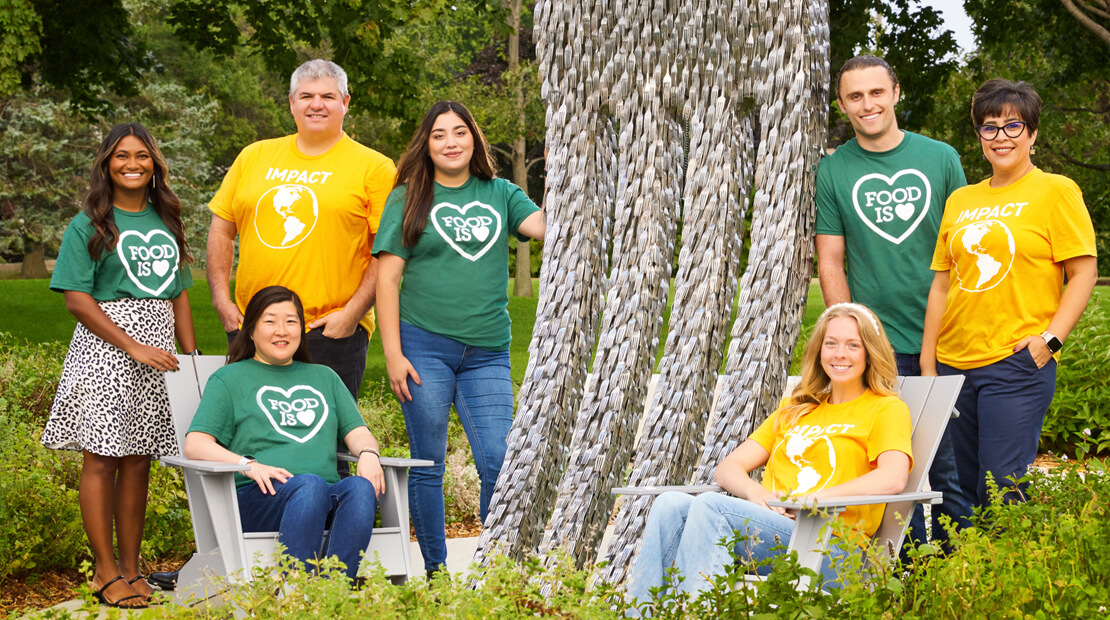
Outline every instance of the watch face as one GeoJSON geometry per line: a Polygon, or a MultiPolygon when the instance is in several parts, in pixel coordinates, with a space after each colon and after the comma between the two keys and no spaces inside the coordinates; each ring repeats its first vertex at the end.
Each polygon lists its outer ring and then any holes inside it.
{"type": "Polygon", "coordinates": [[[1062,342],[1055,336],[1051,336],[1046,338],[1045,340],[1048,347],[1051,352],[1055,353],[1061,350],[1062,346],[1062,342]]]}

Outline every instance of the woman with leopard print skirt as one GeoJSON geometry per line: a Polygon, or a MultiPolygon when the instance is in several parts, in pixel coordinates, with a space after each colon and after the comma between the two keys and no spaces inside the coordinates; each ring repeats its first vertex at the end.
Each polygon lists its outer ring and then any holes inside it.
{"type": "Polygon", "coordinates": [[[99,146],[82,212],[66,228],[50,288],[64,293],[66,307],[78,320],[50,416],[40,441],[49,448],[81,451],[84,457],[78,500],[95,563],[92,586],[102,604],[130,609],[146,607],[153,590],[138,569],[152,456],[178,454],[163,372],[177,369],[174,335],[184,351],[197,353],[187,289],[192,283],[179,199],[168,186],[166,162],[149,131],[137,122],[114,126],[99,146]],[[118,545],[118,560],[113,541],[113,528],[118,545]]]}

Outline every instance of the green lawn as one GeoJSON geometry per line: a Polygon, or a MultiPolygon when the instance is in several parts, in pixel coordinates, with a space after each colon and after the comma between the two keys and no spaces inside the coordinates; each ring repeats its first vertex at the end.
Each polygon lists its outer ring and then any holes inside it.
{"type": "MultiPolygon", "coordinates": [[[[76,321],[65,309],[63,295],[49,291],[47,280],[0,280],[0,330],[31,342],[68,341],[72,334],[76,321]]],[[[202,272],[195,272],[196,285],[189,291],[199,347],[207,354],[224,354],[227,348],[224,333],[209,300],[209,288],[202,272]]],[[[537,306],[537,298],[521,298],[510,296],[509,311],[512,321],[513,340],[510,351],[514,381],[519,384],[522,380],[527,362],[527,352],[537,306]]],[[[379,339],[375,337],[370,344],[364,383],[380,384],[386,378],[385,363],[379,339]]],[[[824,308],[818,285],[812,284],[810,290],[803,324],[810,327],[824,308]]],[[[1110,287],[1097,287],[1091,303],[1101,305],[1110,311],[1110,287]]],[[[669,298],[660,342],[665,342],[671,300],[669,298]]],[[[533,280],[533,287],[538,289],[538,283],[533,280]]]]}

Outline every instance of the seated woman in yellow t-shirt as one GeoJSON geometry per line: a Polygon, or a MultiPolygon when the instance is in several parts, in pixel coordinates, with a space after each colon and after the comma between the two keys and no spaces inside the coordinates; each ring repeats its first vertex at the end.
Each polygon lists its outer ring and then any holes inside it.
{"type": "MultiPolygon", "coordinates": [[[[794,515],[785,509],[767,506],[767,501],[789,495],[802,500],[826,497],[901,493],[912,465],[911,442],[912,427],[908,407],[899,399],[894,354],[877,317],[861,304],[841,303],[828,308],[818,320],[804,353],[802,381],[771,416],[717,467],[715,481],[734,497],[712,492],[696,496],[668,492],[655,499],[628,593],[640,601],[650,600],[650,588],[661,587],[667,569],[674,566],[685,579],[677,588],[690,593],[708,588],[708,577],[721,573],[732,560],[729,549],[717,543],[737,532],[750,536],[734,550],[740,557],[765,558],[778,552],[770,549],[787,543],[792,535],[794,515]],[[762,485],[749,476],[753,469],[766,465],[762,485]]],[[[840,518],[868,537],[878,529],[884,505],[852,506],[840,518]]],[[[826,561],[825,580],[835,580],[835,570],[826,561]]]]}

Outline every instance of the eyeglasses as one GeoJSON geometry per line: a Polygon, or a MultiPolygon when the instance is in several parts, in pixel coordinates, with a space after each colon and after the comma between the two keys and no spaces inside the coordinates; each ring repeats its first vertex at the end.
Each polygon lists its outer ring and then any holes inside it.
{"type": "Polygon", "coordinates": [[[976,126],[976,130],[978,134],[983,140],[992,141],[998,136],[1000,129],[1008,137],[1012,139],[1016,139],[1022,134],[1028,124],[1023,121],[1013,121],[1001,127],[987,124],[976,126]]]}

